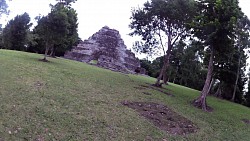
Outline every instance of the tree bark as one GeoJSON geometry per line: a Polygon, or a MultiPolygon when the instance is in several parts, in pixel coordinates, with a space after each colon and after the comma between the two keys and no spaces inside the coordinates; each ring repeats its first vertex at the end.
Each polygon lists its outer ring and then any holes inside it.
{"type": "Polygon", "coordinates": [[[219,97],[221,97],[221,82],[220,82],[217,90],[215,94],[214,95],[214,96],[219,97]]]}
{"type": "Polygon", "coordinates": [[[238,82],[240,69],[240,65],[241,55],[239,57],[238,63],[237,74],[234,87],[233,95],[231,101],[235,102],[233,101],[235,101],[236,93],[238,82]]]}
{"type": "Polygon", "coordinates": [[[50,57],[51,55],[51,58],[54,52],[54,47],[51,47],[50,57]]]}
{"type": "Polygon", "coordinates": [[[56,52],[56,47],[52,46],[51,48],[50,57],[56,58],[55,54],[56,52]]]}
{"type": "Polygon", "coordinates": [[[44,56],[43,60],[46,61],[47,61],[47,58],[49,50],[50,49],[48,41],[46,41],[45,45],[46,47],[44,56]]]}
{"type": "Polygon", "coordinates": [[[207,74],[205,83],[202,91],[200,97],[199,96],[196,100],[195,99],[193,103],[194,105],[195,106],[202,109],[202,110],[207,111],[206,97],[207,97],[208,92],[212,77],[213,67],[213,65],[214,51],[213,47],[211,47],[211,51],[209,63],[208,68],[208,72],[207,74]]]}
{"type": "Polygon", "coordinates": [[[169,80],[167,73],[166,75],[166,71],[163,76],[163,83],[167,85],[168,83],[168,78],[169,80]]]}
{"type": "Polygon", "coordinates": [[[169,51],[169,48],[166,55],[164,58],[164,63],[159,75],[155,84],[155,86],[160,87],[161,87],[162,84],[160,82],[163,77],[163,76],[165,72],[165,79],[167,76],[166,75],[166,71],[169,65],[170,52],[172,51],[169,51]]]}
{"type": "Polygon", "coordinates": [[[211,90],[214,83],[214,78],[212,78],[209,88],[208,93],[209,96],[211,90]]]}
{"type": "MultiPolygon", "coordinates": [[[[169,65],[169,61],[171,53],[172,47],[172,36],[170,33],[168,36],[168,49],[166,53],[166,55],[164,55],[164,63],[159,75],[155,84],[155,86],[160,87],[161,87],[162,84],[160,82],[164,74],[165,72],[166,73],[166,71],[169,65]]],[[[165,73],[165,77],[166,79],[167,75],[165,73]]]]}

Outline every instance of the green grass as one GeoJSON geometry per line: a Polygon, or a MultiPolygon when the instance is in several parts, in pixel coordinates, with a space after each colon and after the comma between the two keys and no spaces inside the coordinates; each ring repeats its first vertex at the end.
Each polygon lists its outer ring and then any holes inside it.
{"type": "Polygon", "coordinates": [[[92,60],[88,63],[95,65],[99,64],[98,63],[98,60],[92,60]]]}
{"type": "Polygon", "coordinates": [[[37,139],[52,140],[112,140],[116,141],[125,140],[144,140],[148,139],[155,140],[188,140],[192,141],[207,140],[216,141],[214,140],[250,141],[250,126],[243,123],[240,119],[250,119],[250,109],[237,104],[211,97],[208,98],[208,104],[215,110],[211,113],[207,113],[193,107],[189,103],[199,95],[199,91],[194,90],[181,86],[170,84],[167,88],[171,90],[175,97],[169,97],[162,93],[152,90],[148,91],[153,95],[146,95],[141,92],[146,90],[139,90],[133,87],[148,83],[154,83],[155,79],[148,77],[133,75],[127,75],[115,72],[78,62],[59,58],[57,59],[49,58],[49,63],[38,61],[43,56],[39,55],[13,51],[0,50],[0,140],[33,140],[37,139]],[[147,120],[140,117],[138,113],[131,109],[119,103],[125,100],[133,101],[154,102],[164,104],[179,114],[194,122],[200,128],[198,132],[185,136],[176,136],[167,134],[160,130],[147,120]]]}

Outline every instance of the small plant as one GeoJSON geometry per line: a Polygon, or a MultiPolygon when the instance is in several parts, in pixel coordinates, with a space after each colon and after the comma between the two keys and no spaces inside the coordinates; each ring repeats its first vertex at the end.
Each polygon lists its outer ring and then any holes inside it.
{"type": "Polygon", "coordinates": [[[98,61],[99,60],[92,60],[88,63],[90,64],[95,65],[97,65],[98,61]]]}

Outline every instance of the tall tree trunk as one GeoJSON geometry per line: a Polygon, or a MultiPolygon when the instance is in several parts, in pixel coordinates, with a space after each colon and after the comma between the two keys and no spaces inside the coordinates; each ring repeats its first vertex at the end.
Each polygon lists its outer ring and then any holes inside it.
{"type": "Polygon", "coordinates": [[[160,87],[162,84],[160,82],[164,75],[165,72],[165,79],[167,76],[166,75],[166,71],[169,65],[169,59],[171,54],[169,53],[172,52],[168,50],[166,56],[164,58],[164,63],[159,75],[155,84],[155,86],[160,87]]]}
{"type": "Polygon", "coordinates": [[[208,93],[208,96],[214,83],[214,78],[212,78],[209,88],[208,93]]]}
{"type": "Polygon", "coordinates": [[[51,58],[54,52],[54,47],[51,47],[50,57],[51,55],[51,58]]]}
{"type": "Polygon", "coordinates": [[[163,74],[163,83],[167,85],[168,83],[167,84],[168,80],[168,76],[166,72],[163,74]]]}
{"type": "Polygon", "coordinates": [[[47,58],[49,50],[50,49],[48,41],[46,41],[45,45],[46,49],[45,50],[44,59],[42,60],[47,61],[47,58]]]}
{"type": "Polygon", "coordinates": [[[240,70],[240,66],[241,54],[239,57],[238,63],[237,74],[234,87],[233,95],[231,101],[235,102],[233,101],[235,101],[236,93],[238,82],[240,70]]]}
{"type": "Polygon", "coordinates": [[[215,94],[214,95],[214,96],[219,97],[221,97],[221,82],[220,82],[217,90],[215,94]]]}
{"type": "Polygon", "coordinates": [[[55,54],[56,48],[57,47],[52,46],[51,48],[50,57],[56,58],[55,54]]]}
{"type": "MultiPolygon", "coordinates": [[[[169,61],[171,54],[172,46],[171,41],[172,43],[172,36],[170,33],[168,36],[168,49],[166,53],[166,55],[164,55],[164,63],[159,75],[155,84],[155,86],[160,87],[161,87],[162,84],[160,82],[165,72],[165,75],[166,75],[166,71],[169,65],[169,61]]],[[[166,77],[168,76],[166,76],[164,76],[166,77]]]]}
{"type": "Polygon", "coordinates": [[[213,67],[213,65],[214,51],[213,47],[211,47],[211,51],[209,63],[208,68],[208,72],[207,74],[205,83],[202,91],[200,97],[199,96],[196,100],[195,99],[193,103],[194,105],[195,106],[202,109],[202,110],[207,111],[206,97],[207,97],[208,92],[212,77],[213,67]]]}

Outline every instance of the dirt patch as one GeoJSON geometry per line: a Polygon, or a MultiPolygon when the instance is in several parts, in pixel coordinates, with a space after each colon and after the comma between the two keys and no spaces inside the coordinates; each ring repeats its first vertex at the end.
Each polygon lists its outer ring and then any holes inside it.
{"type": "Polygon", "coordinates": [[[250,120],[246,119],[242,119],[242,120],[245,124],[250,125],[250,120]]]}
{"type": "Polygon", "coordinates": [[[137,102],[133,102],[124,101],[122,104],[131,108],[135,110],[140,113],[140,115],[144,117],[154,124],[154,125],[170,134],[179,135],[184,135],[197,132],[198,128],[189,120],[179,115],[167,107],[163,105],[154,103],[137,102]]]}
{"type": "Polygon", "coordinates": [[[140,90],[144,90],[146,88],[140,87],[133,87],[136,89],[140,90]]]}
{"type": "Polygon", "coordinates": [[[150,84],[148,85],[140,85],[140,87],[152,89],[165,94],[169,96],[173,96],[174,98],[174,95],[164,91],[166,90],[170,91],[168,89],[164,88],[156,87],[150,84]]]}
{"type": "MultiPolygon", "coordinates": [[[[170,91],[168,89],[164,88],[162,88],[156,87],[150,84],[151,85],[140,85],[136,87],[133,88],[140,90],[150,89],[158,91],[165,94],[169,96],[173,96],[174,98],[174,95],[166,92],[163,90],[167,90],[170,91]]],[[[148,92],[143,92],[145,94],[148,92]]]]}
{"type": "Polygon", "coordinates": [[[44,59],[39,59],[39,61],[46,62],[50,62],[46,59],[47,60],[44,59]]]}
{"type": "Polygon", "coordinates": [[[153,95],[147,92],[143,92],[143,94],[148,95],[153,95]]]}
{"type": "Polygon", "coordinates": [[[199,109],[201,109],[206,112],[212,113],[213,112],[213,108],[207,105],[206,103],[205,107],[206,105],[206,109],[203,109],[202,104],[200,101],[196,102],[198,100],[195,100],[191,102],[191,105],[199,109]]]}

